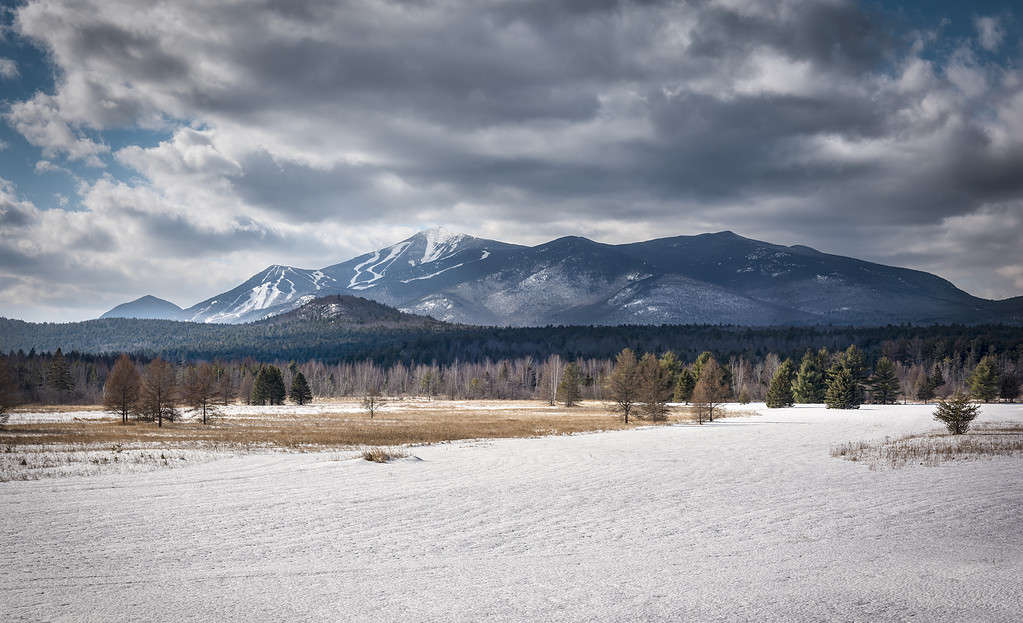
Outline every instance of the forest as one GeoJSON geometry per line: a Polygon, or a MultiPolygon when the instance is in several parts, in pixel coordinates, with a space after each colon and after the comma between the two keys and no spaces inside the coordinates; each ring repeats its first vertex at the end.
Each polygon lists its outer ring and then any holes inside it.
{"type": "MultiPolygon", "coordinates": [[[[988,367],[995,386],[993,397],[1015,400],[1023,370],[1023,344],[1016,329],[1003,327],[890,327],[871,329],[828,328],[808,329],[745,329],[705,327],[552,327],[533,329],[462,329],[408,339],[400,345],[375,345],[370,331],[359,342],[370,356],[290,358],[267,356],[208,356],[208,351],[130,352],[129,361],[141,371],[155,360],[167,363],[172,383],[182,387],[200,363],[215,373],[217,390],[226,400],[263,401],[256,384],[269,368],[280,381],[280,397],[290,393],[300,373],[310,395],[320,398],[363,396],[374,391],[392,397],[415,396],[461,399],[518,399],[555,400],[568,364],[578,376],[579,398],[606,400],[617,359],[624,348],[655,358],[669,374],[672,399],[689,399],[681,385],[686,374],[694,386],[704,361],[711,357],[723,368],[724,398],[741,401],[767,400],[772,381],[784,365],[794,378],[808,362],[822,375],[842,361],[851,346],[860,360],[853,366],[853,382],[864,388],[863,400],[871,400],[870,379],[883,366],[891,382],[883,400],[926,400],[970,389],[970,380],[980,365],[988,367]]],[[[75,351],[38,352],[32,349],[0,354],[0,382],[6,404],[100,404],[103,400],[103,389],[120,353],[93,354],[75,351]]]]}

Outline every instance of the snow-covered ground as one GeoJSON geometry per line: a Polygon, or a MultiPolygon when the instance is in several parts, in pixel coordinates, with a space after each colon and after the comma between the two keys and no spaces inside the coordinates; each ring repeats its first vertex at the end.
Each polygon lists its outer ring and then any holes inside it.
{"type": "MultiPolygon", "coordinates": [[[[934,430],[930,406],[896,406],[837,411],[803,407],[768,411],[702,426],[684,425],[558,437],[444,444],[411,449],[421,459],[378,465],[333,453],[248,455],[161,471],[44,481],[0,483],[0,543],[5,569],[0,588],[0,618],[6,620],[421,620],[553,620],[1018,621],[1023,592],[1023,459],[1005,458],[879,471],[828,455],[833,444],[934,430]]],[[[984,406],[982,421],[1023,421],[1023,405],[984,406]]]]}

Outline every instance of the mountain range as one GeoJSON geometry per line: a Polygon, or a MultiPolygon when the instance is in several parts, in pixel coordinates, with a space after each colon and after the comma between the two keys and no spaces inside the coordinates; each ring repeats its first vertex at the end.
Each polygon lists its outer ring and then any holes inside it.
{"type": "Polygon", "coordinates": [[[287,313],[323,295],[355,295],[397,308],[403,312],[466,324],[512,326],[654,324],[814,325],[833,324],[864,326],[909,323],[1023,323],[1023,296],[999,301],[974,297],[934,274],[824,253],[803,245],[784,246],[747,238],[729,231],[613,245],[571,235],[532,247],[479,238],[434,228],[392,245],[316,271],[281,265],[269,266],[235,288],[184,309],[150,295],[108,310],[101,318],[153,318],[212,323],[245,323],[287,313]]]}

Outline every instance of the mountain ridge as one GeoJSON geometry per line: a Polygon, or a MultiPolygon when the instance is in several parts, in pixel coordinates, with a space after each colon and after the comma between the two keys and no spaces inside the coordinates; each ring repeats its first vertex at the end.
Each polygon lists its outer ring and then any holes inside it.
{"type": "MultiPolygon", "coordinates": [[[[432,228],[380,249],[315,270],[272,264],[234,288],[184,309],[165,307],[166,318],[205,322],[246,323],[289,312],[324,294],[356,295],[415,314],[429,315],[444,321],[478,325],[537,326],[555,324],[732,324],[753,326],[776,325],[843,324],[862,326],[907,323],[1023,323],[1023,296],[997,301],[972,296],[938,275],[822,252],[805,245],[785,246],[744,237],[729,230],[622,244],[601,243],[579,236],[565,236],[531,247],[432,228]]],[[[101,317],[154,312],[160,308],[135,306],[140,300],[118,306],[101,317]]]]}

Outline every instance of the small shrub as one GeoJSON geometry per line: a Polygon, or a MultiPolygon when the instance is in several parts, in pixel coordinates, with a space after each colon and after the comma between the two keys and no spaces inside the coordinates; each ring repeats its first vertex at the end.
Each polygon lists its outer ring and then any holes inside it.
{"type": "Polygon", "coordinates": [[[377,463],[386,463],[396,459],[405,458],[409,455],[404,450],[375,447],[366,449],[362,452],[361,457],[365,460],[377,463]]]}
{"type": "Polygon", "coordinates": [[[979,405],[973,404],[966,395],[958,393],[948,399],[939,401],[934,414],[934,419],[943,422],[952,435],[960,435],[968,432],[971,422],[979,415],[979,405]]]}

